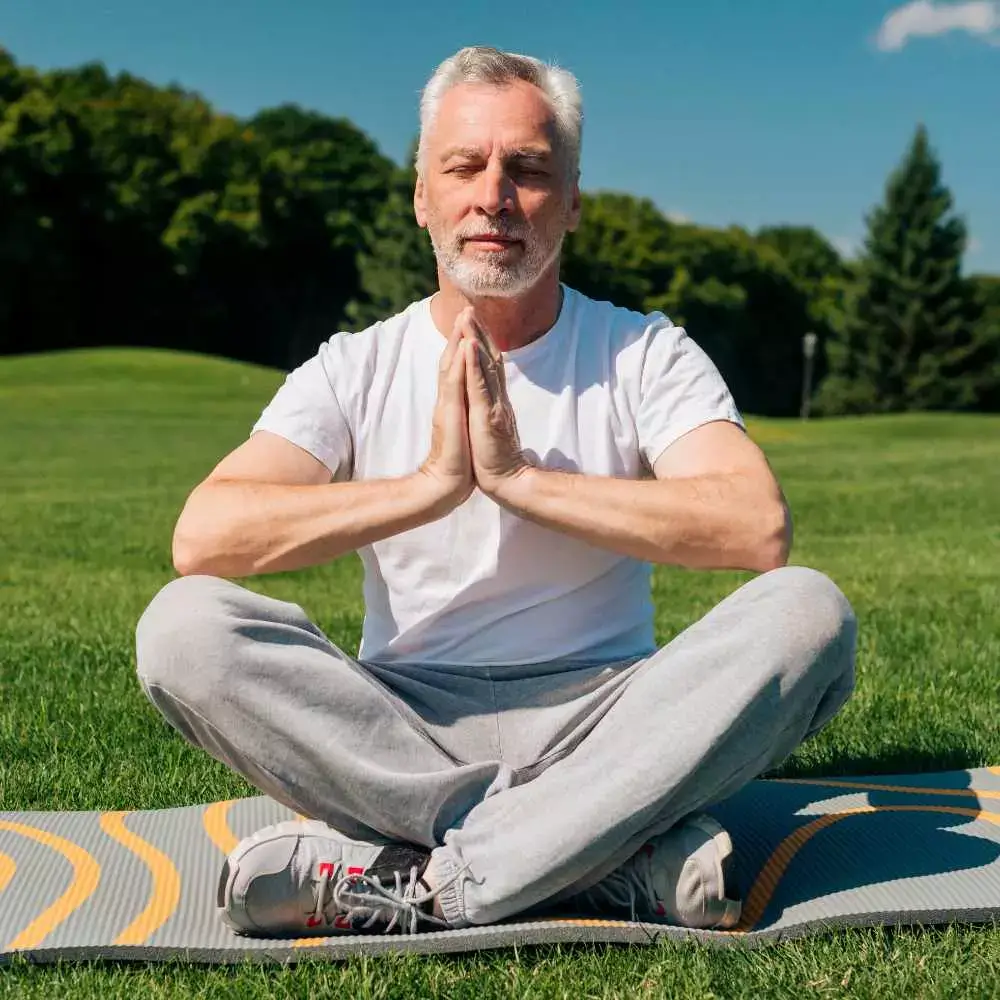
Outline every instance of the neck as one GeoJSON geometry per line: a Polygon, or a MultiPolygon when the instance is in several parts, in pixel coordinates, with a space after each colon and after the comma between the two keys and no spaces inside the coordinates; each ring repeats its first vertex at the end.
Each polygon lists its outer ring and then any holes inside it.
{"type": "Polygon", "coordinates": [[[490,296],[469,296],[459,289],[439,271],[439,290],[431,300],[431,314],[436,327],[443,336],[449,336],[459,313],[469,305],[473,306],[476,319],[487,331],[500,351],[510,351],[526,345],[539,338],[555,324],[560,311],[562,295],[559,283],[559,263],[558,258],[535,284],[522,295],[510,298],[490,296]]]}

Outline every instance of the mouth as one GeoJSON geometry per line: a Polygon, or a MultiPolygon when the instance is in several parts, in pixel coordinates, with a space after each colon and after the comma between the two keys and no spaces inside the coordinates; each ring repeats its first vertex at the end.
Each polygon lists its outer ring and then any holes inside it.
{"type": "Polygon", "coordinates": [[[503,251],[521,244],[520,240],[512,239],[500,236],[474,236],[465,238],[464,242],[473,246],[478,249],[492,251],[503,251]]]}

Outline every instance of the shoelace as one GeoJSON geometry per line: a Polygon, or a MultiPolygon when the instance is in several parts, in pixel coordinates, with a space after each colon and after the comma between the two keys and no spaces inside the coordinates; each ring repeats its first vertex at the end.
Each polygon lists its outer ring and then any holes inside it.
{"type": "Polygon", "coordinates": [[[418,894],[419,870],[416,866],[411,867],[405,885],[401,871],[394,872],[394,887],[384,886],[378,876],[359,874],[343,875],[334,883],[331,893],[327,891],[333,877],[332,867],[324,869],[314,884],[315,909],[310,922],[314,927],[324,921],[346,928],[368,930],[383,920],[387,923],[382,933],[390,933],[397,926],[405,926],[405,933],[415,934],[420,921],[447,927],[447,922],[422,908],[460,878],[467,875],[468,865],[462,868],[435,889],[418,894]],[[332,905],[335,911],[331,918],[326,911],[332,905]],[[355,918],[364,919],[363,923],[355,924],[355,918]]]}
{"type": "Polygon", "coordinates": [[[650,913],[665,915],[663,904],[657,898],[652,878],[652,850],[641,850],[629,860],[593,886],[579,894],[587,904],[597,909],[615,908],[628,909],[631,921],[637,920],[637,903],[643,902],[650,913]]]}

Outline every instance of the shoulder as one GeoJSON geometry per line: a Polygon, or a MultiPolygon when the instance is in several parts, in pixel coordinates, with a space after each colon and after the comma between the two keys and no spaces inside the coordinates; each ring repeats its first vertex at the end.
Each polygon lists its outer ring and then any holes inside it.
{"type": "Polygon", "coordinates": [[[340,330],[321,344],[317,352],[317,360],[333,384],[355,383],[360,379],[371,378],[377,368],[395,364],[406,341],[407,333],[421,322],[428,309],[429,299],[415,301],[398,313],[358,330],[340,330]]]}
{"type": "Polygon", "coordinates": [[[384,349],[400,341],[408,329],[421,322],[429,307],[429,298],[413,302],[403,310],[364,328],[355,330],[342,330],[333,335],[323,346],[330,345],[335,351],[359,357],[384,349]]]}
{"type": "Polygon", "coordinates": [[[584,332],[589,340],[602,335],[615,347],[621,350],[632,348],[641,353],[648,348],[654,339],[675,343],[686,337],[686,332],[661,311],[642,312],[604,300],[594,299],[575,289],[565,286],[572,311],[573,326],[584,332]]]}
{"type": "Polygon", "coordinates": [[[591,345],[603,338],[606,349],[619,359],[618,368],[620,374],[644,395],[653,390],[679,393],[704,391],[714,398],[721,392],[728,393],[723,377],[712,359],[682,325],[675,324],[669,316],[657,310],[644,313],[591,298],[573,290],[575,315],[582,337],[591,345]]]}

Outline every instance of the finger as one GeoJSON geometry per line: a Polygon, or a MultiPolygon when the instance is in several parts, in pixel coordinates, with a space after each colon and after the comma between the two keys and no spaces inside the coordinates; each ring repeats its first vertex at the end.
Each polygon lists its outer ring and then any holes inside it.
{"type": "Polygon", "coordinates": [[[484,350],[489,361],[496,361],[500,356],[499,352],[491,338],[475,317],[473,306],[468,306],[459,313],[455,324],[461,327],[463,337],[477,342],[484,350]]]}
{"type": "Polygon", "coordinates": [[[465,407],[466,390],[465,386],[466,380],[466,363],[463,346],[464,341],[460,336],[451,347],[451,358],[449,366],[443,373],[443,377],[446,397],[453,402],[460,402],[465,407]]]}
{"type": "Polygon", "coordinates": [[[499,378],[500,364],[488,357],[487,350],[482,344],[477,341],[477,353],[480,367],[492,405],[502,398],[499,378]]]}
{"type": "Polygon", "coordinates": [[[484,349],[477,340],[470,340],[462,345],[466,363],[465,367],[466,383],[470,402],[480,402],[492,405],[492,398],[486,376],[483,369],[483,355],[484,349]]]}
{"type": "Polygon", "coordinates": [[[448,339],[440,360],[440,370],[447,371],[451,366],[458,350],[458,345],[462,342],[464,334],[462,324],[456,320],[448,339]]]}
{"type": "Polygon", "coordinates": [[[455,328],[460,331],[460,335],[464,339],[474,340],[478,341],[479,339],[473,317],[473,308],[470,306],[462,310],[456,318],[455,328]]]}
{"type": "Polygon", "coordinates": [[[474,335],[480,344],[483,346],[490,361],[497,363],[501,362],[502,355],[488,331],[475,316],[474,312],[470,308],[468,322],[474,335]]]}

